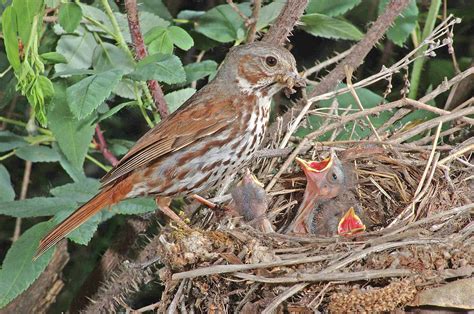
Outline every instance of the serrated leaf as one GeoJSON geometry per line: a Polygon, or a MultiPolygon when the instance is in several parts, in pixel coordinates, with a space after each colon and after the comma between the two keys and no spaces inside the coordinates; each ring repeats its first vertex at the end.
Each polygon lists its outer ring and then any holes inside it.
{"type": "Polygon", "coordinates": [[[13,133],[9,131],[0,131],[0,152],[3,152],[28,145],[28,143],[20,136],[13,133]]]}
{"type": "MultiPolygon", "coordinates": [[[[139,19],[140,23],[140,27],[142,34],[146,34],[153,28],[157,26],[164,27],[168,27],[170,24],[170,22],[165,20],[157,15],[145,11],[141,11],[142,8],[140,6],[139,19]]],[[[131,37],[129,31],[128,21],[126,15],[118,13],[114,13],[117,19],[117,21],[122,32],[126,42],[130,43],[132,42],[131,37]]]]}
{"type": "Polygon", "coordinates": [[[35,225],[22,234],[17,241],[15,241],[7,253],[0,271],[0,308],[2,308],[24,291],[37,279],[49,263],[52,257],[54,250],[50,250],[33,262],[33,258],[41,238],[51,227],[51,222],[43,222],[35,225]]]}
{"type": "Polygon", "coordinates": [[[13,201],[15,197],[15,192],[11,184],[10,176],[8,171],[4,166],[0,164],[0,201],[2,202],[9,201],[13,201]]]}
{"type": "Polygon", "coordinates": [[[25,218],[26,217],[32,217],[51,216],[63,210],[69,209],[70,210],[76,207],[77,203],[71,200],[66,199],[62,198],[52,197],[38,197],[22,200],[13,201],[5,202],[0,202],[0,214],[15,217],[25,218]]]}
{"type": "Polygon", "coordinates": [[[55,64],[55,72],[61,72],[80,69],[87,69],[91,67],[94,49],[96,48],[97,44],[92,34],[84,29],[81,25],[76,29],[82,34],[78,36],[74,35],[62,35],[57,44],[56,51],[64,56],[68,63],[55,64]]]}
{"type": "Polygon", "coordinates": [[[30,36],[35,15],[42,16],[43,14],[44,6],[43,1],[35,0],[15,0],[12,4],[13,8],[15,9],[17,21],[17,26],[18,34],[24,44],[28,43],[30,36]]]}
{"type": "Polygon", "coordinates": [[[111,70],[92,75],[67,88],[67,98],[71,111],[77,119],[82,119],[90,115],[111,93],[122,77],[123,73],[120,69],[111,70]]]}
{"type": "Polygon", "coordinates": [[[174,44],[175,45],[180,48],[184,50],[189,50],[194,44],[193,38],[183,29],[181,27],[173,26],[172,26],[168,28],[169,37],[170,36],[174,44]]]}
{"type": "Polygon", "coordinates": [[[82,18],[82,10],[80,6],[75,3],[65,3],[60,6],[59,13],[59,22],[61,26],[66,32],[71,33],[76,29],[80,22],[82,18]]]}
{"type": "Polygon", "coordinates": [[[166,94],[165,97],[164,97],[170,111],[170,113],[175,111],[177,109],[188,99],[197,91],[193,88],[185,88],[180,90],[179,90],[166,94]]]}
{"type": "Polygon", "coordinates": [[[337,39],[359,40],[363,37],[363,33],[358,30],[355,26],[346,21],[330,17],[325,15],[319,14],[309,14],[301,17],[301,22],[305,23],[301,27],[307,32],[315,36],[319,37],[337,39]]]}
{"type": "Polygon", "coordinates": [[[61,150],[67,158],[76,169],[81,169],[88,149],[88,147],[94,133],[94,126],[87,120],[79,120],[74,117],[69,108],[66,97],[65,86],[56,83],[55,88],[55,97],[53,100],[53,105],[48,114],[49,126],[55,137],[61,150]]]}
{"type": "Polygon", "coordinates": [[[26,146],[17,149],[15,153],[18,157],[24,160],[34,162],[55,162],[59,161],[60,157],[57,151],[51,148],[46,146],[34,145],[26,146]]]}
{"type": "Polygon", "coordinates": [[[310,1],[306,9],[306,14],[317,13],[322,14],[333,17],[342,15],[356,6],[361,3],[361,0],[310,0],[310,1]]]}
{"type": "MultiPolygon", "coordinates": [[[[416,0],[410,0],[409,4],[404,10],[397,18],[394,23],[390,28],[387,33],[387,37],[394,42],[397,46],[403,46],[403,45],[415,27],[418,19],[419,10],[416,4],[416,0]]],[[[386,7],[390,0],[383,0],[379,2],[379,16],[383,13],[386,7]]]]}
{"type": "Polygon", "coordinates": [[[130,73],[134,68],[134,63],[130,56],[126,54],[123,50],[112,44],[108,43],[104,43],[96,48],[93,55],[93,66],[95,70],[99,72],[106,71],[110,69],[119,69],[123,71],[123,73],[130,73]]]}
{"type": "Polygon", "coordinates": [[[111,211],[118,214],[123,214],[127,215],[136,214],[140,214],[156,210],[157,207],[155,201],[151,198],[137,198],[125,200],[116,205],[111,208],[111,211]]]}
{"type": "Polygon", "coordinates": [[[150,54],[154,54],[158,53],[165,54],[173,54],[173,42],[169,32],[167,28],[163,27],[156,27],[146,34],[144,39],[146,44],[148,45],[148,49],[150,54]]]}
{"type": "MultiPolygon", "coordinates": [[[[234,11],[230,5],[224,4],[225,5],[220,5],[213,8],[200,17],[195,28],[196,31],[218,42],[225,43],[235,41],[242,41],[245,37],[245,28],[243,19],[234,11]]],[[[240,11],[249,17],[251,13],[250,4],[248,3],[243,3],[237,5],[240,11]]]]}
{"type": "Polygon", "coordinates": [[[217,69],[218,64],[215,61],[211,60],[205,60],[205,61],[194,63],[189,64],[185,66],[184,65],[184,69],[186,74],[186,82],[189,83],[193,82],[215,73],[217,69]]]}
{"type": "Polygon", "coordinates": [[[69,199],[74,201],[83,203],[87,201],[93,197],[98,191],[100,186],[100,182],[98,180],[90,178],[85,179],[78,182],[71,183],[56,187],[50,190],[51,194],[59,198],[69,199]]]}
{"type": "Polygon", "coordinates": [[[186,80],[186,75],[180,59],[174,55],[169,55],[155,54],[157,55],[152,55],[145,58],[138,63],[135,71],[130,74],[130,77],[135,80],[156,80],[164,82],[168,84],[175,84],[183,82],[186,80]]]}
{"type": "Polygon", "coordinates": [[[48,52],[40,55],[41,58],[45,63],[50,64],[63,63],[67,63],[67,61],[65,57],[59,53],[55,52],[48,52]]]}

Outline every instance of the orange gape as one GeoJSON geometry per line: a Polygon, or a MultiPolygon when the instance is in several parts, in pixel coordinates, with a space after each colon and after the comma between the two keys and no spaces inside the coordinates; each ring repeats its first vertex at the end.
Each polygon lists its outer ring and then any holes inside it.
{"type": "MultiPolygon", "coordinates": [[[[214,188],[226,177],[241,169],[252,157],[263,139],[269,116],[270,105],[272,96],[283,88],[293,91],[293,86],[304,86],[304,80],[298,76],[295,59],[287,49],[260,42],[232,48],[213,80],[194,95],[180,108],[144,135],[136,144],[102,180],[102,189],[95,197],[79,208],[41,240],[36,257],[42,254],[103,208],[110,206],[124,199],[148,195],[156,196],[160,205],[169,197],[193,195],[214,188]]],[[[160,206],[162,210],[174,219],[180,219],[166,206],[160,206]]]]}

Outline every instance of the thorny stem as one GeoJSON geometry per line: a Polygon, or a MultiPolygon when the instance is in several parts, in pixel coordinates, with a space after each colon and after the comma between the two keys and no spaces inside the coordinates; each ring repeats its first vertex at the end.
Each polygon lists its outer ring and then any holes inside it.
{"type": "Polygon", "coordinates": [[[101,3],[112,25],[114,31],[113,32],[113,36],[119,47],[131,57],[133,57],[129,49],[123,36],[115,16],[107,0],[101,0],[101,3]]]}
{"type": "Polygon", "coordinates": [[[115,166],[118,162],[118,160],[112,153],[108,148],[108,146],[103,134],[99,124],[97,124],[95,130],[98,141],[98,147],[105,159],[113,166],[115,166]]]}
{"type": "MultiPolygon", "coordinates": [[[[144,58],[148,55],[140,28],[137,6],[136,0],[126,0],[125,3],[126,10],[128,23],[132,40],[135,50],[135,56],[138,61],[144,58]]],[[[169,111],[161,87],[156,80],[148,80],[147,83],[148,88],[153,98],[156,107],[162,119],[169,115],[169,111]]]]}
{"type": "Polygon", "coordinates": [[[308,0],[290,0],[292,1],[287,1],[285,5],[280,14],[273,25],[264,37],[263,41],[275,44],[276,45],[283,45],[287,40],[287,38],[290,34],[294,26],[299,19],[303,13],[307,5],[308,0]]]}
{"type": "Polygon", "coordinates": [[[261,0],[253,0],[253,9],[251,19],[251,23],[249,29],[247,38],[247,42],[250,43],[254,41],[256,37],[256,28],[259,16],[259,14],[261,6],[261,0]]]}

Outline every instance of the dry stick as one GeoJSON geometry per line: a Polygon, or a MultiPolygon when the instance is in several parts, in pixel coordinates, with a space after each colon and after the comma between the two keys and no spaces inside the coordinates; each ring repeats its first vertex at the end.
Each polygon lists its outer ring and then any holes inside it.
{"type": "Polygon", "coordinates": [[[227,2],[236,13],[246,22],[247,22],[249,18],[245,15],[233,1],[234,0],[227,0],[227,2]]]}
{"type": "Polygon", "coordinates": [[[256,29],[259,16],[259,14],[261,6],[261,0],[253,0],[253,8],[252,15],[250,19],[251,24],[250,24],[247,38],[247,42],[250,43],[254,41],[256,37],[257,27],[256,29]]]}
{"type": "MultiPolygon", "coordinates": [[[[353,86],[352,81],[353,69],[346,65],[345,69],[347,86],[348,87],[358,106],[361,112],[365,110],[353,86]]],[[[369,117],[365,115],[365,118],[367,121],[378,141],[382,140],[381,139],[376,130],[369,117]]]]}
{"type": "Polygon", "coordinates": [[[466,116],[474,113],[474,107],[471,107],[456,111],[446,115],[432,119],[416,126],[411,129],[410,130],[400,134],[390,141],[396,143],[400,143],[409,139],[425,130],[431,129],[441,122],[446,122],[460,118],[462,118],[466,116]]]}
{"type": "Polygon", "coordinates": [[[314,66],[310,68],[305,70],[303,74],[303,78],[306,78],[315,73],[333,64],[338,62],[344,58],[352,52],[353,48],[352,46],[351,48],[341,53],[337,54],[337,55],[322,62],[318,63],[314,66]]]}
{"type": "MultiPolygon", "coordinates": [[[[297,293],[306,287],[307,283],[299,283],[289,288],[272,300],[272,301],[262,312],[262,314],[269,314],[274,313],[274,312],[282,302],[293,295],[297,293]]],[[[242,273],[236,273],[235,276],[243,279],[263,282],[260,280],[262,276],[258,276],[242,273]]],[[[269,278],[265,278],[265,280],[267,279],[269,278]]]]}
{"type": "MultiPolygon", "coordinates": [[[[309,273],[301,274],[291,277],[275,277],[271,278],[243,273],[237,273],[233,276],[243,279],[255,282],[259,282],[276,284],[280,283],[298,283],[304,281],[307,283],[302,283],[294,286],[276,298],[280,302],[271,303],[272,309],[276,309],[280,303],[301,290],[309,284],[306,282],[336,281],[342,281],[347,282],[354,281],[367,280],[379,278],[408,276],[414,272],[408,269],[387,269],[385,270],[375,270],[355,272],[345,273],[315,274],[309,273]],[[281,297],[284,293],[285,297],[281,297]]],[[[271,313],[270,305],[261,313],[271,313]]]]}
{"type": "MultiPolygon", "coordinates": [[[[141,33],[138,15],[137,4],[137,0],[125,0],[125,6],[127,14],[127,18],[131,36],[135,51],[137,61],[138,61],[146,57],[148,53],[145,46],[142,33],[141,33]]],[[[169,115],[169,111],[165,100],[163,92],[160,86],[156,80],[148,80],[147,83],[149,89],[151,93],[156,107],[162,119],[169,115]]]]}
{"type": "MultiPolygon", "coordinates": [[[[349,66],[356,70],[361,63],[362,65],[364,59],[372,48],[382,37],[394,21],[408,4],[410,0],[391,0],[384,12],[372,25],[362,40],[354,46],[352,52],[327,75],[320,82],[315,88],[310,96],[311,97],[323,94],[333,90],[337,85],[345,76],[344,69],[345,66],[349,66]]],[[[288,125],[292,117],[292,112],[289,111],[282,116],[284,125],[288,125]]],[[[274,134],[276,126],[274,124],[269,127],[267,134],[267,142],[270,135],[274,134]]],[[[275,35],[271,34],[272,29],[271,28],[264,39],[270,40],[275,35]]],[[[294,110],[301,111],[305,104],[299,104],[295,106],[294,110]]],[[[292,1],[288,1],[287,5],[294,2],[292,1]]]]}
{"type": "Polygon", "coordinates": [[[433,175],[436,169],[436,164],[439,158],[439,153],[436,159],[434,158],[436,151],[437,144],[441,131],[442,126],[442,122],[439,122],[433,142],[433,146],[428,160],[425,167],[424,171],[417,187],[414,194],[414,198],[410,204],[389,224],[389,227],[397,223],[401,220],[405,220],[409,219],[415,215],[415,205],[422,197],[426,193],[420,193],[425,183],[426,176],[428,175],[428,170],[431,168],[430,178],[425,186],[429,186],[433,175]],[[406,217],[407,210],[410,210],[410,213],[406,217]],[[436,160],[433,162],[434,159],[436,160]]]}
{"type": "Polygon", "coordinates": [[[471,144],[461,149],[450,155],[449,155],[438,162],[439,165],[443,165],[452,160],[468,152],[473,152],[474,150],[474,144],[471,144]]]}
{"type": "Polygon", "coordinates": [[[272,267],[287,266],[308,263],[318,262],[323,261],[328,259],[333,255],[323,255],[319,256],[306,257],[290,260],[250,264],[239,264],[219,265],[215,265],[182,272],[173,274],[172,276],[172,280],[178,280],[188,278],[192,278],[211,275],[229,273],[247,270],[260,269],[272,267]]]}
{"type": "MultiPolygon", "coordinates": [[[[23,176],[21,190],[19,199],[22,200],[26,199],[29,184],[31,175],[32,166],[32,162],[30,161],[26,161],[25,164],[25,168],[23,176]]],[[[21,225],[22,219],[20,218],[16,218],[14,233],[12,238],[12,242],[15,242],[19,238],[21,231],[21,225]]]]}
{"type": "MultiPolygon", "coordinates": [[[[293,28],[303,13],[307,5],[308,0],[288,0],[282,10],[280,14],[277,18],[275,22],[264,37],[262,41],[270,43],[277,45],[282,45],[285,43],[293,28]]],[[[276,128],[273,132],[276,131],[276,128]]]]}

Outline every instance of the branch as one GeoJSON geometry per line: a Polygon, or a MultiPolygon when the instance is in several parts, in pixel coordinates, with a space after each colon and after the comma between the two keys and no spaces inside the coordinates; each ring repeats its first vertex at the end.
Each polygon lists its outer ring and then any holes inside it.
{"type": "Polygon", "coordinates": [[[256,36],[256,32],[257,30],[256,28],[258,20],[260,10],[261,6],[261,0],[253,0],[253,8],[252,15],[250,19],[250,24],[248,33],[247,38],[247,42],[250,43],[254,41],[256,36]]]}
{"type": "MultiPolygon", "coordinates": [[[[345,76],[344,68],[347,66],[355,70],[362,64],[364,59],[373,47],[383,36],[390,26],[408,4],[409,0],[391,0],[384,13],[378,17],[361,41],[354,46],[351,53],[341,62],[326,76],[319,83],[308,97],[309,98],[332,91],[345,76]]],[[[294,113],[301,111],[305,103],[298,103],[292,110],[285,113],[282,117],[284,126],[288,125],[294,113]]],[[[271,134],[275,134],[278,126],[275,122],[268,129],[265,142],[268,142],[271,134]]],[[[276,35],[270,34],[280,20],[285,11],[283,10],[276,23],[269,31],[265,39],[268,37],[268,41],[276,35]]],[[[287,6],[289,2],[294,3],[293,1],[288,1],[287,6]]]]}
{"type": "Polygon", "coordinates": [[[109,149],[102,132],[98,123],[95,130],[98,141],[98,148],[106,160],[113,166],[114,166],[118,163],[118,159],[115,157],[109,149]]]}
{"type": "MultiPolygon", "coordinates": [[[[142,33],[141,33],[137,8],[137,4],[136,0],[125,0],[125,6],[127,14],[127,18],[132,40],[134,47],[137,61],[141,60],[147,56],[147,51],[144,42],[142,33]]],[[[148,80],[147,84],[154,101],[156,107],[162,119],[169,115],[169,111],[165,100],[163,92],[160,86],[156,80],[148,80]]]]}
{"type": "Polygon", "coordinates": [[[303,13],[307,5],[308,0],[288,0],[285,5],[275,22],[264,37],[262,41],[275,44],[276,45],[283,45],[286,41],[292,30],[294,26],[299,19],[303,13]]]}

